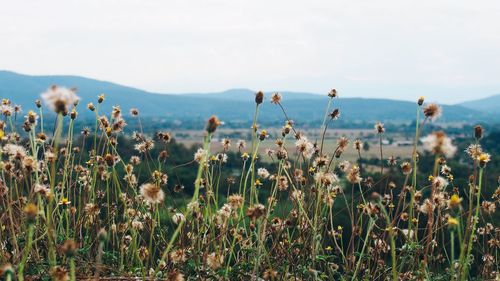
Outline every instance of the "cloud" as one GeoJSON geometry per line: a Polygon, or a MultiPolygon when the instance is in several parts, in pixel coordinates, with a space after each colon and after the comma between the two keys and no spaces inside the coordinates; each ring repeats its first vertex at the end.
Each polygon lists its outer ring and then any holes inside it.
{"type": "Polygon", "coordinates": [[[453,102],[500,93],[500,55],[500,21],[498,17],[500,6],[499,1],[399,1],[395,0],[371,1],[296,1],[292,0],[262,1],[225,0],[211,1],[151,1],[126,0],[102,1],[94,0],[84,1],[13,1],[0,7],[0,68],[35,74],[77,74],[116,82],[159,92],[207,92],[239,87],[304,91],[324,93],[334,86],[345,96],[383,97],[414,100],[420,94],[441,102],[453,102]]]}

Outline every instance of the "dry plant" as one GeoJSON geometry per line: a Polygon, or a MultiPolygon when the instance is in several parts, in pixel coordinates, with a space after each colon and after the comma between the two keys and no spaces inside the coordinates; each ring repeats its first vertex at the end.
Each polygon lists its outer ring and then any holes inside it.
{"type": "MultiPolygon", "coordinates": [[[[52,85],[41,97],[44,102],[35,101],[36,110],[28,111],[21,129],[13,126],[20,109],[3,99],[1,109],[4,119],[0,124],[2,160],[0,164],[0,265],[0,275],[6,280],[42,279],[69,280],[114,276],[172,280],[424,280],[469,280],[472,268],[478,279],[498,280],[500,229],[483,220],[494,212],[500,193],[498,189],[492,202],[482,198],[483,175],[491,156],[481,149],[482,127],[475,127],[475,140],[466,151],[473,164],[468,187],[455,188],[453,173],[445,160],[457,153],[452,141],[444,132],[433,132],[422,138],[425,125],[439,117],[442,108],[435,104],[425,104],[422,97],[416,103],[416,129],[411,159],[384,158],[382,140],[385,130],[383,123],[376,123],[374,132],[380,137],[380,171],[376,179],[364,175],[362,142],[341,137],[333,151],[324,150],[325,135],[330,125],[341,117],[341,110],[333,108],[338,95],[336,90],[329,91],[320,140],[310,141],[288,116],[279,93],[272,94],[270,102],[282,110],[285,121],[279,136],[271,136],[259,124],[259,110],[266,97],[261,91],[255,94],[255,111],[249,144],[240,139],[236,144],[241,165],[239,174],[225,180],[222,176],[231,143],[230,139],[222,139],[222,151],[213,151],[210,146],[221,122],[215,115],[207,121],[203,143],[190,162],[181,165],[197,170],[191,199],[181,197],[182,185],[169,186],[167,173],[170,133],[162,132],[157,135],[164,148],[156,157],[151,152],[157,142],[140,130],[129,137],[135,141],[135,154],[124,160],[118,152],[118,139],[127,124],[120,107],[115,106],[109,116],[99,111],[105,95],[98,96],[96,105],[89,103],[86,109],[79,109],[76,90],[52,85]],[[74,130],[78,110],[92,110],[95,114],[95,127],[82,130],[83,144],[76,147],[74,130]],[[428,150],[435,158],[433,171],[425,182],[418,182],[420,149],[428,150]],[[350,146],[357,150],[360,162],[351,163],[342,159],[343,153],[350,146]],[[44,131],[44,109],[58,115],[50,131],[44,131]],[[276,146],[267,148],[265,156],[258,153],[261,143],[272,137],[276,146]],[[259,159],[267,156],[272,160],[268,168],[261,166],[259,159]],[[403,182],[388,181],[391,174],[402,174],[403,182]]],[[[133,108],[129,114],[140,121],[139,111],[133,108]]]]}

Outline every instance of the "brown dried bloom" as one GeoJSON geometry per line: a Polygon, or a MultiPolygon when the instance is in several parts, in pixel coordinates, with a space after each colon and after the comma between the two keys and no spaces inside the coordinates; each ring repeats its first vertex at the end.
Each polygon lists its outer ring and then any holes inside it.
{"type": "Polygon", "coordinates": [[[282,98],[280,93],[276,93],[278,92],[274,93],[273,93],[271,97],[271,103],[275,104],[279,104],[280,103],[282,98]]]}
{"type": "Polygon", "coordinates": [[[256,93],[255,96],[255,101],[257,105],[260,105],[263,101],[264,97],[264,93],[261,91],[260,91],[256,93]]]}
{"type": "Polygon", "coordinates": [[[206,130],[209,133],[214,133],[216,130],[222,123],[216,116],[213,116],[209,118],[207,123],[206,130]]]}
{"type": "Polygon", "coordinates": [[[158,185],[151,183],[146,183],[140,186],[140,193],[147,202],[151,204],[157,204],[163,202],[164,198],[164,193],[158,185]]]}
{"type": "Polygon", "coordinates": [[[442,113],[442,110],[440,106],[434,103],[431,103],[427,105],[423,109],[425,117],[428,118],[433,121],[440,117],[442,113]]]}

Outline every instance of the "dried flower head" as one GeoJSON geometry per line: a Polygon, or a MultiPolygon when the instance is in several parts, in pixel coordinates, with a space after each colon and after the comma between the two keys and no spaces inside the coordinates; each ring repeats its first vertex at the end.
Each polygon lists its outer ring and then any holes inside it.
{"type": "Polygon", "coordinates": [[[275,104],[279,104],[280,103],[282,98],[281,94],[276,92],[277,93],[273,93],[271,97],[271,103],[275,104]]]}
{"type": "Polygon", "coordinates": [[[434,103],[430,103],[425,106],[423,110],[424,114],[425,117],[433,121],[440,117],[442,113],[442,108],[438,105],[434,103]]]}
{"type": "Polygon", "coordinates": [[[434,154],[439,155],[441,154],[449,158],[453,157],[457,149],[452,143],[452,140],[448,137],[447,137],[445,133],[441,131],[437,131],[421,139],[423,146],[424,150],[431,152],[434,154]]]}
{"type": "Polygon", "coordinates": [[[44,100],[45,104],[49,106],[50,109],[57,113],[68,114],[68,106],[74,106],[78,102],[80,98],[76,94],[75,90],[57,86],[53,85],[43,93],[41,94],[41,98],[44,100]]]}
{"type": "Polygon", "coordinates": [[[328,92],[328,96],[331,98],[334,98],[338,96],[337,91],[336,89],[332,89],[328,92]]]}
{"type": "Polygon", "coordinates": [[[38,214],[38,207],[34,204],[30,203],[26,205],[24,209],[24,213],[26,214],[27,219],[30,224],[34,223],[38,214]]]}
{"type": "Polygon", "coordinates": [[[384,133],[385,131],[384,124],[380,122],[377,122],[374,127],[377,133],[380,134],[384,133]]]}
{"type": "Polygon", "coordinates": [[[214,133],[216,130],[222,123],[216,116],[213,116],[209,118],[207,123],[206,130],[209,133],[214,133]]]}
{"type": "Polygon", "coordinates": [[[66,257],[70,258],[75,256],[77,251],[78,247],[77,243],[73,240],[69,239],[70,240],[66,240],[61,247],[61,251],[66,257]]]}
{"type": "Polygon", "coordinates": [[[255,96],[255,101],[257,105],[260,105],[263,101],[264,97],[264,93],[261,91],[260,91],[256,93],[255,96]]]}
{"type": "Polygon", "coordinates": [[[151,204],[157,204],[163,202],[164,198],[164,193],[162,189],[156,184],[150,183],[146,183],[140,186],[140,193],[147,202],[151,204]]]}

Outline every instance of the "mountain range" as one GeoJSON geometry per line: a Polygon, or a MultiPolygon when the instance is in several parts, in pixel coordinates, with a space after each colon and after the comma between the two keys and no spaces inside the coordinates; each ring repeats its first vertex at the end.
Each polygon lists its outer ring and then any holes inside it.
{"type": "MultiPolygon", "coordinates": [[[[21,105],[24,111],[34,108],[34,100],[51,85],[57,85],[77,88],[82,105],[92,102],[96,103],[97,96],[103,92],[106,96],[101,112],[109,113],[113,105],[120,105],[125,113],[131,108],[138,108],[142,116],[159,117],[175,120],[193,120],[204,119],[213,114],[218,115],[221,120],[246,123],[252,119],[255,107],[254,98],[254,91],[246,89],[235,89],[214,93],[198,93],[172,94],[154,93],[135,88],[104,81],[77,76],[60,75],[46,76],[38,76],[26,75],[8,71],[0,71],[0,98],[9,98],[13,103],[21,105]]],[[[342,114],[341,118],[350,121],[360,121],[369,122],[410,121],[415,119],[415,102],[386,99],[366,98],[346,98],[342,97],[334,100],[332,108],[339,108],[342,114]]],[[[455,105],[443,105],[444,116],[440,121],[465,122],[494,122],[500,115],[496,109],[500,102],[500,94],[484,99],[471,101],[455,105]]],[[[309,93],[285,91],[281,93],[283,97],[283,105],[291,119],[312,122],[322,120],[328,100],[328,96],[309,93]]],[[[261,107],[260,118],[268,122],[283,122],[283,113],[279,107],[266,101],[261,107]]],[[[80,116],[84,117],[93,116],[90,111],[79,109],[80,116]]]]}

